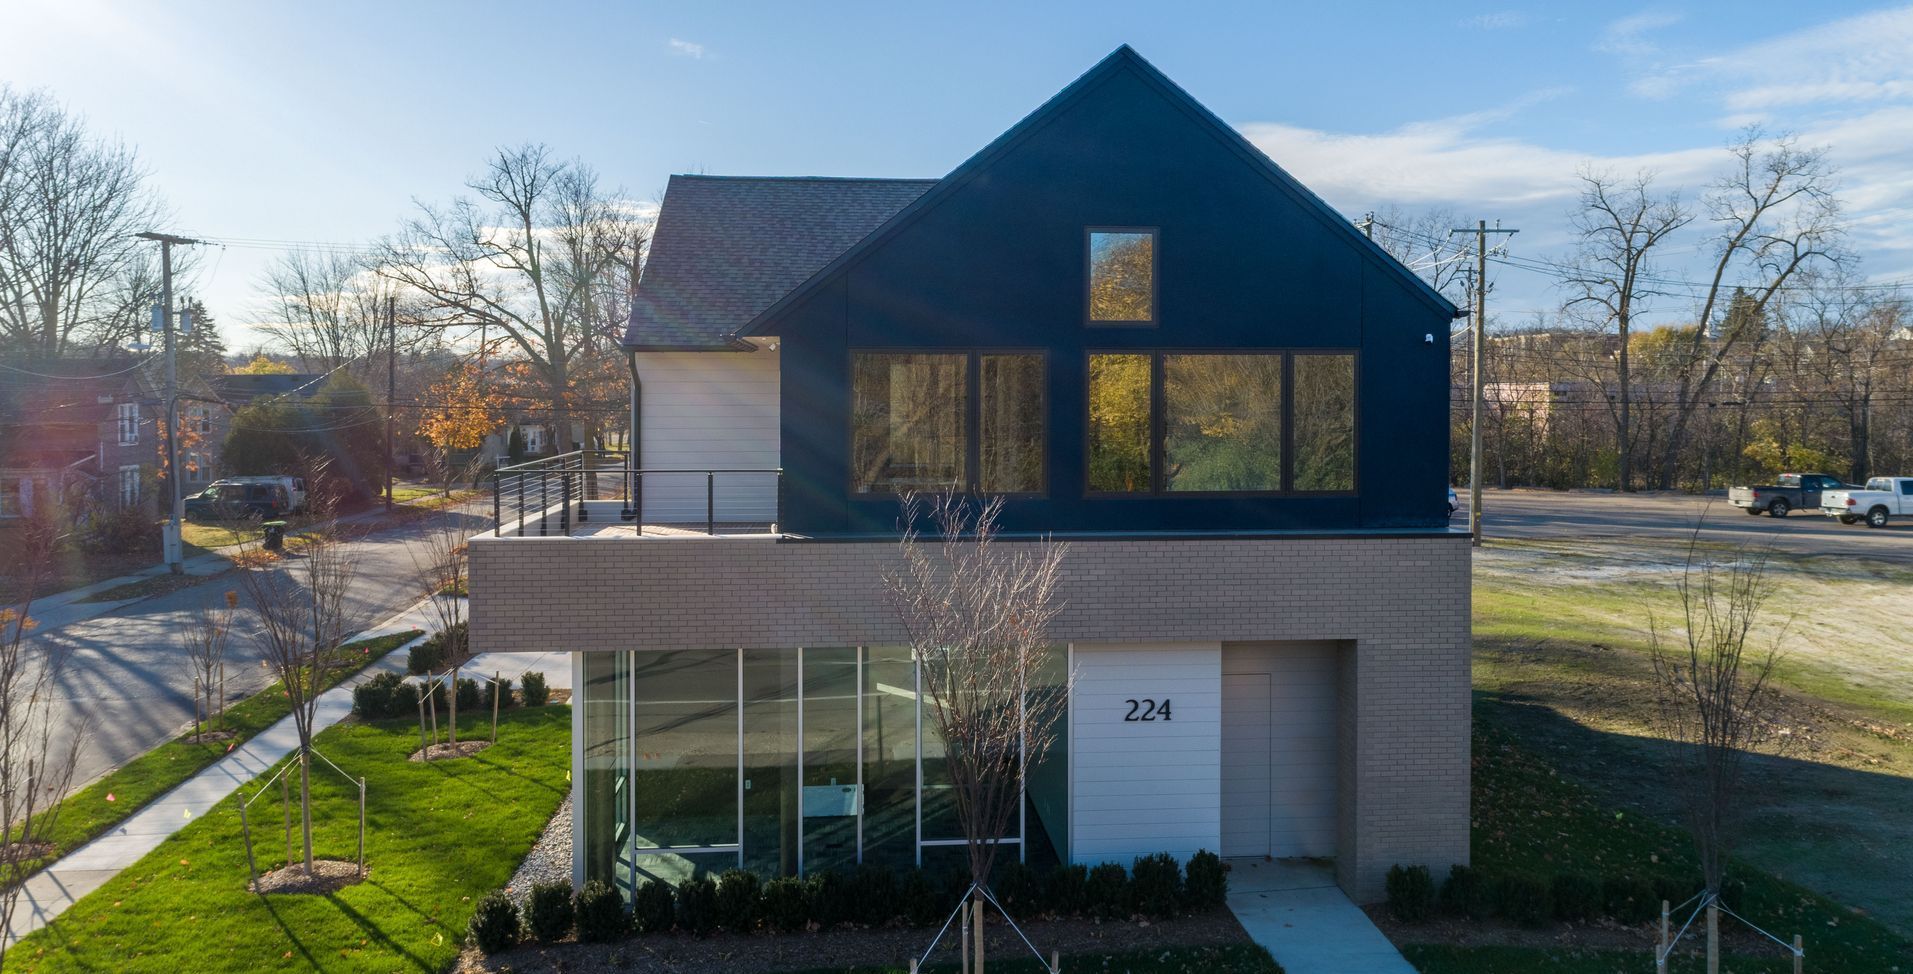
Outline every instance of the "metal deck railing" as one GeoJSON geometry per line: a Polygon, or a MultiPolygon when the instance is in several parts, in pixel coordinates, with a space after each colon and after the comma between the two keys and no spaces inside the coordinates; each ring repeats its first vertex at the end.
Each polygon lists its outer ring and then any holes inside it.
{"type": "MultiPolygon", "coordinates": [[[[633,468],[626,453],[615,451],[576,451],[566,454],[499,468],[493,472],[494,536],[571,536],[583,530],[596,530],[600,520],[611,516],[609,501],[618,501],[614,516],[621,522],[633,524],[639,536],[644,535],[646,479],[703,482],[703,534],[716,535],[720,526],[746,521],[771,527],[781,521],[781,468],[671,469],[633,468]],[[720,482],[761,486],[765,478],[771,482],[770,518],[740,518],[719,510],[718,493],[720,482]]],[[[682,534],[692,522],[679,517],[668,522],[673,534],[682,534]]]]}

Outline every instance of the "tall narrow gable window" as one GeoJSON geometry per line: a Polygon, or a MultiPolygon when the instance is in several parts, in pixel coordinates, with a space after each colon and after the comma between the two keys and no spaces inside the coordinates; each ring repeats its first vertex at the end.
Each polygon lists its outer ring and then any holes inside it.
{"type": "Polygon", "coordinates": [[[1293,490],[1300,492],[1346,492],[1355,488],[1355,368],[1352,354],[1296,354],[1293,358],[1294,445],[1293,490]]]}
{"type": "Polygon", "coordinates": [[[118,445],[136,445],[138,441],[140,417],[138,402],[117,404],[118,445]]]}
{"type": "Polygon", "coordinates": [[[1157,321],[1157,233],[1151,229],[1093,228],[1087,232],[1087,316],[1089,323],[1103,325],[1154,325],[1157,321]]]}

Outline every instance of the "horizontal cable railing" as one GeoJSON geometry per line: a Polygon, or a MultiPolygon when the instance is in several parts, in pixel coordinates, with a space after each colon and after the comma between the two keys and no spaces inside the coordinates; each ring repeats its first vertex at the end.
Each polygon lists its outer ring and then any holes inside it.
{"type": "Polygon", "coordinates": [[[618,520],[633,524],[636,534],[643,535],[646,523],[667,525],[680,531],[696,526],[695,511],[701,506],[703,534],[717,535],[719,525],[740,520],[772,529],[781,519],[781,468],[649,469],[632,468],[625,453],[612,451],[579,451],[494,470],[494,536],[569,536],[580,530],[596,528],[589,502],[618,500],[618,520]],[[669,502],[662,505],[669,517],[646,518],[646,485],[666,481],[670,489],[669,502]],[[746,517],[721,516],[718,492],[721,482],[729,489],[742,489],[757,499],[736,503],[746,517]]]}

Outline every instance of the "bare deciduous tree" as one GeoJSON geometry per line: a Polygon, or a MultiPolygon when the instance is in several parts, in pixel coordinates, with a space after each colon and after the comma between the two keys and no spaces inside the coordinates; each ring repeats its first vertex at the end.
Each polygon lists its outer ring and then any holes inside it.
{"type": "Polygon", "coordinates": [[[49,512],[22,519],[16,546],[8,555],[19,559],[23,593],[16,604],[0,610],[0,969],[4,969],[8,930],[20,902],[23,884],[49,848],[48,837],[57,825],[61,799],[72,784],[83,738],[76,728],[59,728],[51,712],[52,697],[68,652],[58,642],[31,637],[35,625],[30,613],[38,589],[49,581],[61,520],[49,512]]]}
{"type": "Polygon", "coordinates": [[[299,361],[305,372],[323,372],[343,367],[369,380],[374,362],[389,351],[385,307],[393,287],[363,261],[345,254],[297,250],[280,257],[264,274],[262,287],[271,297],[270,317],[256,327],[299,361]]]}
{"type": "Polygon", "coordinates": [[[195,697],[194,737],[201,739],[202,721],[208,728],[223,717],[224,706],[223,663],[238,603],[238,592],[228,590],[220,603],[197,608],[179,632],[178,639],[184,656],[182,661],[192,678],[195,697]]]}
{"type": "MultiPolygon", "coordinates": [[[[125,317],[127,289],[116,285],[141,271],[142,242],[131,236],[158,221],[162,211],[145,186],[145,176],[130,148],[88,135],[81,119],[68,113],[44,93],[18,93],[0,86],[0,341],[18,352],[51,359],[78,343],[91,341],[125,317]]],[[[152,298],[148,293],[132,299],[141,308],[152,298]]]]}
{"type": "MultiPolygon", "coordinates": [[[[1614,374],[1615,393],[1608,398],[1608,409],[1614,429],[1619,468],[1619,488],[1624,491],[1632,489],[1631,459],[1635,440],[1632,427],[1633,391],[1630,368],[1631,341],[1635,317],[1647,300],[1662,293],[1652,281],[1654,249],[1693,219],[1675,193],[1659,194],[1653,188],[1653,175],[1643,171],[1625,182],[1607,173],[1584,170],[1580,175],[1583,191],[1570,219],[1581,241],[1569,287],[1568,309],[1593,310],[1602,330],[1613,328],[1618,336],[1614,374]]],[[[1606,370],[1590,370],[1592,376],[1603,377],[1606,370]]]]}
{"type": "Polygon", "coordinates": [[[1747,756],[1780,741],[1780,699],[1769,684],[1780,655],[1784,626],[1770,635],[1758,632],[1774,586],[1767,572],[1770,550],[1765,547],[1741,547],[1724,560],[1701,548],[1699,525],[1689,543],[1686,568],[1676,585],[1683,615],[1679,632],[1670,634],[1658,619],[1650,619],[1650,649],[1656,692],[1658,730],[1669,746],[1668,777],[1673,790],[1681,802],[1706,885],[1705,905],[1709,910],[1710,953],[1718,953],[1716,905],[1742,804],[1742,775],[1747,756]]]}
{"type": "MultiPolygon", "coordinates": [[[[922,710],[941,741],[974,884],[987,885],[1000,844],[1021,806],[1027,767],[1040,761],[1056,740],[1056,725],[1066,706],[1068,691],[1030,692],[1043,684],[1044,655],[1052,650],[1049,626],[1062,607],[1055,596],[1067,547],[1049,539],[1005,544],[997,536],[1001,499],[982,501],[945,493],[928,501],[912,494],[903,497],[899,568],[886,572],[884,582],[922,673],[922,710]],[[925,541],[917,525],[927,519],[936,537],[925,541]]],[[[981,969],[983,895],[974,893],[975,951],[981,969]]]]}
{"type": "Polygon", "coordinates": [[[460,671],[467,655],[466,601],[468,578],[468,532],[459,516],[454,512],[439,515],[422,532],[418,541],[410,550],[416,582],[437,620],[444,661],[448,668],[447,697],[450,715],[450,742],[455,752],[458,744],[458,683],[460,671]]]}
{"type": "Polygon", "coordinates": [[[310,784],[311,741],[315,732],[317,698],[329,684],[334,670],[345,663],[335,653],[344,634],[345,598],[356,572],[355,563],[334,526],[322,524],[306,531],[300,553],[276,560],[255,546],[241,552],[239,577],[244,591],[254,606],[259,625],[255,639],[267,668],[279,679],[286,694],[299,741],[300,808],[305,872],[310,877],[313,859],[310,784]]]}

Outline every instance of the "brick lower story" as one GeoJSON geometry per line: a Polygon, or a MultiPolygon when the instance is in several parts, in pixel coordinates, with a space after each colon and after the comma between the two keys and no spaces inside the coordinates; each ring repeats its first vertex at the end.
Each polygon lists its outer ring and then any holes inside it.
{"type": "MultiPolygon", "coordinates": [[[[1058,643],[1147,645],[1271,641],[1335,641],[1343,648],[1336,654],[1337,872],[1342,886],[1362,902],[1381,898],[1383,874],[1394,863],[1424,863],[1438,874],[1469,857],[1469,549],[1465,535],[1367,536],[1326,538],[1141,538],[1069,540],[1058,597],[1064,605],[1053,631],[1058,643]]],[[[471,544],[471,635],[474,651],[599,651],[893,645],[904,640],[882,586],[883,572],[898,561],[895,542],[828,542],[769,537],[480,537],[471,544]]]]}

